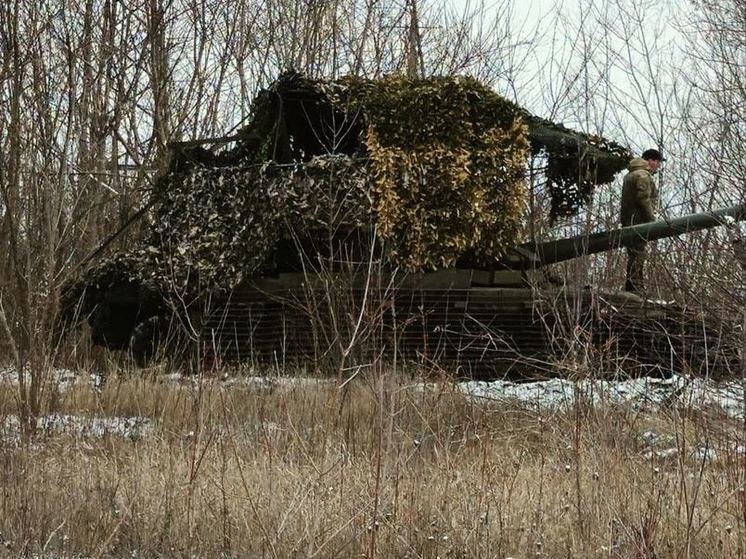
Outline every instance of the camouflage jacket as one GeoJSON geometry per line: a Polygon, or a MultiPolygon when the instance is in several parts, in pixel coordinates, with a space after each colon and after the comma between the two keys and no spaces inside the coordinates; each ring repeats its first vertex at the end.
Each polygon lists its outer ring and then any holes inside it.
{"type": "Polygon", "coordinates": [[[628,166],[629,172],[624,178],[621,202],[621,225],[625,226],[655,221],[655,211],[658,201],[658,191],[646,160],[639,158],[634,158],[628,166]]]}

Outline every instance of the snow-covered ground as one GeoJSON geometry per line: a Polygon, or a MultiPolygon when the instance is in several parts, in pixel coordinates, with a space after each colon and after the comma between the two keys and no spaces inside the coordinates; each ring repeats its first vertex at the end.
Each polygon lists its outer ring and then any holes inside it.
{"type": "Polygon", "coordinates": [[[159,377],[174,383],[196,385],[201,381],[219,381],[222,386],[240,386],[252,388],[260,388],[273,389],[299,387],[311,387],[315,386],[328,385],[336,380],[328,378],[300,376],[289,376],[267,375],[262,376],[248,375],[230,375],[226,374],[218,377],[212,376],[206,376],[201,379],[195,375],[186,375],[179,373],[173,373],[159,377]]]}
{"type": "MultiPolygon", "coordinates": [[[[88,381],[92,386],[97,387],[102,385],[104,381],[104,377],[100,374],[96,373],[90,374],[63,368],[52,369],[50,376],[44,380],[54,386],[60,391],[64,392],[76,383],[88,381]]],[[[17,386],[19,383],[19,375],[16,369],[9,367],[0,367],[0,386],[5,385],[17,386]]]]}
{"type": "MultiPolygon", "coordinates": [[[[95,417],[65,414],[52,414],[36,418],[36,431],[48,434],[66,434],[79,438],[101,438],[107,436],[136,440],[148,435],[152,430],[150,419],[139,417],[95,417]]],[[[67,369],[55,369],[46,381],[56,386],[59,391],[63,392],[70,389],[75,383],[88,382],[94,387],[102,387],[104,380],[101,375],[82,373],[67,369]]],[[[17,415],[7,415],[0,418],[0,438],[3,442],[11,444],[20,440],[21,430],[21,421],[17,415]]],[[[0,386],[5,385],[18,386],[19,376],[16,369],[0,367],[0,386]]]]}
{"type": "MultiPolygon", "coordinates": [[[[36,423],[37,431],[49,434],[59,434],[63,433],[82,438],[99,438],[110,436],[133,440],[139,439],[149,434],[152,427],[149,419],[138,417],[89,417],[74,415],[53,414],[37,418],[36,423]]],[[[0,426],[0,438],[7,442],[19,440],[21,432],[21,424],[19,418],[14,415],[4,416],[0,426]]]]}
{"type": "Polygon", "coordinates": [[[690,378],[674,375],[666,379],[647,377],[615,381],[597,380],[583,380],[575,381],[560,379],[523,383],[496,380],[488,382],[472,381],[458,383],[459,390],[474,398],[518,403],[539,410],[557,410],[571,408],[578,400],[595,406],[610,405],[627,405],[640,410],[651,410],[681,408],[718,412],[730,418],[744,419],[744,383],[734,381],[718,383],[702,378],[690,378]]]}
{"type": "MultiPolygon", "coordinates": [[[[536,410],[560,410],[570,408],[578,401],[596,406],[609,405],[628,405],[640,410],[654,410],[664,408],[682,408],[718,412],[732,419],[744,419],[746,410],[746,381],[715,382],[705,378],[690,378],[674,374],[666,379],[647,377],[622,380],[569,380],[557,378],[532,382],[514,382],[506,380],[482,381],[464,381],[455,383],[456,389],[474,399],[520,404],[536,410]]],[[[238,386],[270,389],[319,386],[339,383],[339,379],[296,376],[246,376],[200,377],[175,373],[156,377],[161,381],[179,384],[197,385],[203,380],[217,382],[222,386],[238,386]]],[[[106,380],[101,374],[92,374],[65,369],[56,369],[49,379],[62,393],[77,383],[87,383],[96,388],[101,388],[106,380]]],[[[18,373],[11,368],[0,368],[0,386],[4,384],[18,385],[18,373]]]]}
{"type": "MultiPolygon", "coordinates": [[[[610,380],[578,380],[554,379],[531,382],[513,382],[505,380],[485,381],[466,381],[454,383],[453,388],[475,400],[496,403],[517,404],[536,411],[560,411],[570,409],[578,402],[598,407],[609,406],[621,406],[643,411],[682,409],[699,410],[742,421],[746,416],[746,384],[740,381],[716,382],[706,379],[674,375],[666,379],[647,377],[614,381],[610,380]]],[[[84,437],[99,437],[110,435],[133,439],[148,435],[152,427],[147,419],[132,417],[87,417],[57,414],[39,418],[37,428],[52,433],[68,433],[84,437]]],[[[339,379],[324,379],[309,377],[256,376],[226,376],[221,378],[210,377],[209,381],[222,385],[275,390],[301,386],[306,388],[322,384],[339,386],[339,379]]],[[[56,384],[60,391],[68,390],[76,383],[87,383],[96,388],[102,388],[106,380],[100,375],[58,368],[50,377],[49,381],[56,384]]],[[[8,416],[0,420],[0,429],[5,439],[15,437],[19,432],[20,427],[18,417],[8,416]]],[[[198,385],[203,378],[174,374],[157,377],[162,381],[178,384],[198,385]]],[[[18,373],[10,368],[0,368],[0,384],[18,385],[18,373]]],[[[650,440],[651,455],[664,458],[671,453],[662,442],[650,440]]],[[[422,383],[415,386],[420,388],[443,389],[443,384],[422,383]]],[[[714,450],[705,448],[698,451],[707,458],[714,450]]],[[[738,452],[743,453],[746,449],[738,448],[738,452]]]]}

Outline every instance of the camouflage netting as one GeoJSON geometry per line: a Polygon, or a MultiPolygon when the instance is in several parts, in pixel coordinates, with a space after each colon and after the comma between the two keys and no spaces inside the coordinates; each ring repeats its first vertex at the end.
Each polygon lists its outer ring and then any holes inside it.
{"type": "Polygon", "coordinates": [[[494,263],[508,248],[516,243],[526,198],[525,177],[529,153],[528,130],[516,106],[501,98],[471,79],[437,78],[416,81],[393,77],[377,81],[345,80],[334,101],[351,113],[364,114],[367,125],[364,144],[368,154],[375,214],[379,233],[389,250],[388,255],[394,264],[408,270],[424,270],[450,266],[460,257],[470,253],[483,265],[494,263]]]}
{"type": "Polygon", "coordinates": [[[340,227],[344,224],[360,227],[370,222],[370,203],[367,197],[367,181],[362,167],[346,156],[316,157],[303,166],[284,166],[273,162],[245,167],[196,168],[176,181],[170,181],[155,193],[153,235],[146,249],[139,251],[143,270],[170,290],[232,288],[246,277],[273,269],[273,250],[281,239],[288,236],[290,227],[295,235],[306,236],[322,230],[340,227]]]}
{"type": "Polygon", "coordinates": [[[535,117],[471,78],[454,77],[413,80],[395,77],[372,81],[349,78],[330,82],[311,81],[297,74],[286,74],[256,98],[250,124],[239,132],[235,147],[216,154],[197,145],[176,146],[170,172],[159,179],[152,193],[152,235],[132,256],[140,261],[139,274],[170,290],[198,286],[197,291],[232,288],[247,277],[277,270],[276,248],[284,242],[359,229],[376,230],[387,263],[408,270],[427,270],[454,265],[459,258],[483,266],[493,265],[508,248],[517,244],[526,198],[525,174],[531,155],[546,158],[553,217],[572,214],[589,199],[595,185],[611,181],[628,160],[628,152],[617,144],[575,132],[535,117]]]}
{"type": "Polygon", "coordinates": [[[531,140],[535,154],[545,155],[546,161],[545,173],[551,200],[551,219],[573,215],[583,206],[591,201],[595,186],[611,183],[618,172],[624,169],[633,155],[627,149],[616,143],[595,135],[587,135],[575,132],[561,125],[536,117],[531,117],[531,140]]]}

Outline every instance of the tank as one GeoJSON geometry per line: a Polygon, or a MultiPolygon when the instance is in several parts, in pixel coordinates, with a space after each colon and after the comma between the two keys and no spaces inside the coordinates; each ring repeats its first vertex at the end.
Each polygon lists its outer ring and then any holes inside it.
{"type": "Polygon", "coordinates": [[[249,124],[232,136],[173,143],[169,170],[158,178],[147,203],[135,217],[149,220],[150,234],[129,251],[106,256],[109,240],[86,261],[87,271],[64,289],[60,325],[67,328],[82,318],[89,322],[94,343],[130,353],[144,363],[161,351],[168,356],[187,355],[203,364],[230,362],[342,371],[383,360],[473,378],[532,378],[568,373],[584,359],[608,364],[608,371],[632,374],[684,370],[713,376],[729,374],[739,353],[728,338],[731,326],[676,305],[650,301],[629,293],[582,288],[553,282],[547,267],[582,256],[617,249],[636,239],[655,240],[745,219],[744,206],[542,243],[520,243],[521,209],[529,194],[524,185],[526,161],[532,161],[545,179],[552,221],[574,214],[591,199],[594,189],[610,183],[631,157],[627,149],[611,140],[578,132],[532,115],[473,80],[460,78],[315,81],[290,72],[257,96],[249,124]]]}

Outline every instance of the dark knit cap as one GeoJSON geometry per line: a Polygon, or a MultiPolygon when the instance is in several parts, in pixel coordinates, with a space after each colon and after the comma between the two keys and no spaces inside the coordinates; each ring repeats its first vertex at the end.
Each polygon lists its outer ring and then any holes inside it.
{"type": "Polygon", "coordinates": [[[649,160],[665,161],[665,159],[660,151],[656,149],[648,149],[642,153],[642,159],[649,160]]]}

